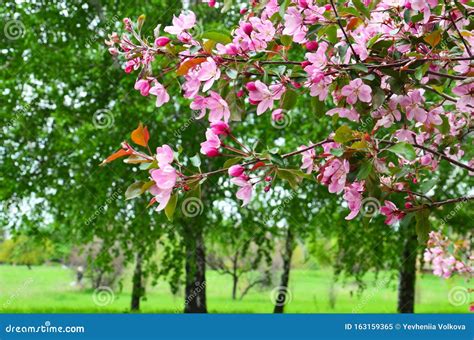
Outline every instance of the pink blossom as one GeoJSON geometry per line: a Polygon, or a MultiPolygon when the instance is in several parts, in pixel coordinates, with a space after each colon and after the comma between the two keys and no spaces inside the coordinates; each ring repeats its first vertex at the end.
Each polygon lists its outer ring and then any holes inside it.
{"type": "Polygon", "coordinates": [[[299,10],[295,7],[288,7],[288,8],[284,16],[284,23],[285,27],[282,34],[293,36],[293,41],[297,43],[303,42],[305,38],[307,30],[308,30],[307,26],[303,22],[303,17],[299,10]]]}
{"type": "Polygon", "coordinates": [[[217,66],[213,58],[209,57],[206,62],[202,63],[200,66],[200,70],[197,77],[199,81],[204,82],[205,82],[202,91],[205,92],[211,88],[214,82],[220,78],[221,72],[219,68],[217,66]]]}
{"type": "Polygon", "coordinates": [[[407,96],[403,96],[400,101],[400,105],[406,110],[407,119],[411,120],[415,119],[416,121],[421,123],[425,122],[427,116],[427,112],[423,108],[418,105],[424,103],[423,93],[419,90],[415,90],[410,92],[409,92],[407,96]]]}
{"type": "Polygon", "coordinates": [[[242,206],[243,206],[247,205],[250,201],[252,197],[253,190],[252,189],[252,185],[248,179],[241,177],[235,177],[230,181],[234,184],[240,187],[236,194],[237,198],[243,201],[242,206]]]}
{"type": "Polygon", "coordinates": [[[360,210],[362,203],[362,192],[364,192],[364,181],[360,182],[354,182],[344,188],[344,193],[343,198],[348,202],[348,206],[351,211],[349,215],[344,218],[347,220],[351,220],[357,216],[360,210]]]}
{"type": "Polygon", "coordinates": [[[280,84],[278,85],[272,85],[269,87],[265,84],[258,80],[246,87],[249,91],[249,99],[254,102],[258,103],[257,110],[257,115],[261,115],[267,110],[273,108],[273,104],[274,100],[279,100],[285,91],[284,86],[280,84]]]}
{"type": "Polygon", "coordinates": [[[318,179],[320,180],[322,184],[327,185],[330,193],[339,193],[343,190],[346,183],[346,177],[349,172],[350,168],[349,162],[345,159],[341,161],[340,159],[334,158],[326,163],[324,167],[324,171],[318,175],[318,179]]]}
{"type": "Polygon", "coordinates": [[[340,117],[346,118],[352,121],[358,122],[359,120],[359,113],[354,109],[349,109],[345,108],[337,107],[326,112],[326,115],[331,116],[332,116],[337,113],[340,117]]]}
{"type": "Polygon", "coordinates": [[[156,158],[158,162],[158,167],[163,168],[168,165],[172,163],[174,159],[174,155],[173,151],[170,146],[169,146],[165,144],[163,146],[159,147],[157,147],[156,152],[156,158]]]}
{"type": "Polygon", "coordinates": [[[165,26],[164,31],[170,34],[176,35],[180,35],[183,31],[188,30],[194,27],[196,22],[196,18],[194,13],[192,11],[188,11],[188,13],[186,13],[182,12],[178,17],[174,16],[173,17],[173,21],[172,19],[173,26],[165,26]]]}
{"type": "Polygon", "coordinates": [[[142,96],[148,96],[150,89],[151,88],[149,80],[143,79],[139,79],[135,84],[134,88],[137,90],[139,90],[142,96]]]}
{"type": "Polygon", "coordinates": [[[163,85],[161,84],[157,81],[155,81],[153,86],[149,91],[149,93],[156,96],[156,107],[159,107],[166,103],[170,100],[170,97],[163,85]]]}
{"type": "Polygon", "coordinates": [[[154,180],[157,187],[164,190],[171,189],[173,188],[176,183],[177,177],[177,175],[176,170],[170,165],[168,164],[163,166],[163,168],[157,169],[151,171],[151,176],[153,180],[154,180]]]}
{"type": "Polygon", "coordinates": [[[206,134],[206,141],[201,143],[201,153],[204,154],[209,157],[214,157],[220,155],[219,148],[221,145],[220,139],[219,138],[211,129],[207,129],[206,134]]]}
{"type": "Polygon", "coordinates": [[[368,103],[372,100],[371,94],[372,90],[368,85],[364,84],[361,79],[358,78],[353,80],[347,85],[342,88],[341,93],[343,96],[347,97],[347,102],[350,104],[355,104],[358,99],[363,102],[368,103]]]}
{"type": "MultiPolygon", "coordinates": [[[[316,154],[314,148],[305,151],[301,153],[302,158],[302,162],[301,169],[306,169],[306,173],[309,174],[313,171],[314,165],[314,160],[316,156],[316,154]]],[[[303,145],[298,148],[298,150],[300,150],[308,148],[308,146],[303,145]]],[[[313,143],[310,143],[309,146],[313,146],[313,143]]]]}
{"type": "Polygon", "coordinates": [[[164,209],[167,205],[171,197],[172,191],[172,189],[162,189],[157,186],[158,185],[154,185],[150,187],[149,192],[153,195],[154,195],[155,200],[159,203],[158,208],[157,206],[156,211],[160,211],[164,209]]]}
{"type": "Polygon", "coordinates": [[[400,211],[394,203],[388,200],[385,200],[384,204],[385,205],[380,208],[381,215],[382,214],[386,216],[385,224],[390,225],[394,224],[402,219],[405,215],[406,214],[401,211],[400,211]]]}
{"type": "Polygon", "coordinates": [[[206,103],[206,107],[210,110],[209,115],[209,121],[214,122],[222,120],[225,122],[228,122],[230,118],[230,111],[227,102],[217,93],[213,91],[210,91],[210,97],[207,98],[206,103]]]}
{"type": "Polygon", "coordinates": [[[229,125],[225,122],[221,121],[217,121],[212,123],[211,123],[210,127],[213,132],[217,135],[222,135],[227,136],[229,133],[230,135],[230,129],[229,125]]]}
{"type": "Polygon", "coordinates": [[[243,166],[239,165],[232,165],[228,170],[229,175],[233,177],[239,177],[244,173],[245,169],[243,166]]]}
{"type": "Polygon", "coordinates": [[[127,61],[125,67],[125,71],[126,73],[130,73],[134,70],[136,70],[140,67],[141,63],[141,62],[140,58],[136,58],[127,61]]]}

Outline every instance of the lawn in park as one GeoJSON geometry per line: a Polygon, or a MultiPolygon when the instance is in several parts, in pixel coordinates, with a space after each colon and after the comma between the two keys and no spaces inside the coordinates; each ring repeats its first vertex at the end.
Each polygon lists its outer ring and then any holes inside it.
{"type": "MultiPolygon", "coordinates": [[[[70,269],[58,265],[52,266],[37,266],[29,269],[25,266],[0,265],[0,313],[14,312],[47,313],[71,312],[116,313],[128,311],[130,300],[130,272],[122,280],[122,292],[116,292],[112,302],[100,307],[94,303],[92,289],[80,289],[71,284],[74,280],[74,274],[70,269]]],[[[345,284],[332,282],[332,274],[330,269],[296,269],[291,272],[290,287],[291,294],[290,301],[285,307],[285,313],[396,313],[396,282],[391,282],[387,287],[382,280],[387,276],[382,275],[377,282],[368,279],[369,286],[361,295],[357,294],[356,286],[350,282],[345,284]]],[[[272,313],[271,289],[254,289],[242,300],[232,301],[231,296],[231,277],[220,275],[213,271],[207,271],[207,299],[209,313],[272,313]]],[[[468,286],[461,277],[448,280],[441,279],[430,274],[418,275],[416,294],[416,313],[467,313],[467,305],[455,306],[448,301],[448,292],[458,286],[468,286]]],[[[167,283],[161,281],[156,287],[148,287],[147,300],[142,302],[141,311],[145,313],[176,313],[182,310],[183,294],[173,295],[167,283]]]]}

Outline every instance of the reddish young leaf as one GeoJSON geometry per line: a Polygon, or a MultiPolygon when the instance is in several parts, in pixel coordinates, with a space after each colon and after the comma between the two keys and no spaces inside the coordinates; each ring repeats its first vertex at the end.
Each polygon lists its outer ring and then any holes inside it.
{"type": "Polygon", "coordinates": [[[102,166],[115,160],[116,159],[132,154],[133,151],[132,150],[128,150],[120,149],[120,150],[111,155],[104,160],[100,165],[101,166],[102,166]]]}
{"type": "Polygon", "coordinates": [[[144,127],[141,122],[138,127],[131,133],[131,137],[132,141],[138,145],[143,146],[145,146],[144,147],[148,145],[149,138],[149,134],[148,130],[146,126],[144,127]]]}
{"type": "Polygon", "coordinates": [[[190,59],[182,63],[177,70],[177,73],[179,76],[183,76],[187,74],[189,70],[202,63],[206,61],[206,58],[192,58],[194,59],[190,59]]]}
{"type": "Polygon", "coordinates": [[[261,161],[258,162],[252,167],[250,171],[254,171],[261,167],[265,165],[265,163],[261,161]]]}

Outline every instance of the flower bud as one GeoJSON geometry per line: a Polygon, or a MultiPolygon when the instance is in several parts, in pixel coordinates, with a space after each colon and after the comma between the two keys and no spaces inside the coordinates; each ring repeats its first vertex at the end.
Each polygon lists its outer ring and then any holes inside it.
{"type": "Polygon", "coordinates": [[[318,47],[318,42],[316,41],[308,41],[305,45],[306,49],[311,52],[312,51],[316,51],[318,47]]]}
{"type": "Polygon", "coordinates": [[[242,89],[238,91],[236,95],[240,98],[241,97],[245,94],[244,89],[243,91],[242,89]]]}
{"type": "Polygon", "coordinates": [[[158,37],[155,41],[155,46],[159,47],[163,47],[167,45],[169,43],[171,39],[167,37],[161,36],[162,37],[158,37]]]}
{"type": "Polygon", "coordinates": [[[264,192],[266,192],[270,191],[271,187],[270,185],[266,186],[265,185],[264,192]]]}
{"type": "Polygon", "coordinates": [[[254,82],[248,82],[246,85],[247,90],[252,91],[256,91],[257,89],[254,82]]]}
{"type": "Polygon", "coordinates": [[[209,148],[206,152],[206,156],[211,157],[216,157],[220,155],[220,153],[218,149],[214,148],[210,149],[209,148]]]}
{"type": "Polygon", "coordinates": [[[242,27],[242,28],[244,32],[245,33],[250,36],[251,32],[253,31],[253,27],[252,24],[248,23],[244,23],[242,27]]]}
{"type": "Polygon", "coordinates": [[[239,177],[244,173],[245,169],[243,166],[239,165],[232,165],[228,170],[229,175],[233,177],[239,177]]]}
{"type": "Polygon", "coordinates": [[[247,13],[248,9],[247,8],[244,8],[240,9],[240,14],[243,15],[246,13],[247,13]]]}
{"type": "Polygon", "coordinates": [[[406,202],[404,206],[405,206],[406,209],[409,209],[413,207],[413,204],[410,202],[406,202]]]}
{"type": "Polygon", "coordinates": [[[265,179],[266,182],[270,182],[272,179],[272,177],[270,176],[266,176],[265,179]]]}
{"type": "Polygon", "coordinates": [[[301,64],[301,66],[303,69],[307,66],[311,65],[312,64],[308,61],[303,61],[301,64]]]}

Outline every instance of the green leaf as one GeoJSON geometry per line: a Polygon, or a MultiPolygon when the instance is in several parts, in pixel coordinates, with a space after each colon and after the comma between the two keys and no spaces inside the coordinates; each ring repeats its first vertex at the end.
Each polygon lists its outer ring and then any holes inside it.
{"type": "Polygon", "coordinates": [[[282,100],[282,108],[286,110],[290,110],[291,109],[296,105],[297,99],[297,95],[295,91],[288,89],[287,89],[283,95],[282,100]]]}
{"type": "Polygon", "coordinates": [[[337,27],[334,25],[330,25],[332,26],[328,26],[328,27],[325,31],[327,38],[328,41],[334,44],[335,44],[338,42],[337,33],[337,27]]]}
{"type": "Polygon", "coordinates": [[[352,140],[353,136],[353,130],[349,127],[347,125],[343,125],[337,129],[335,133],[334,140],[335,141],[342,144],[348,141],[352,140]]]}
{"type": "Polygon", "coordinates": [[[282,44],[285,46],[290,46],[292,44],[293,40],[292,36],[286,35],[282,35],[280,39],[282,44]]]}
{"type": "Polygon", "coordinates": [[[141,195],[145,190],[143,190],[143,185],[144,187],[145,182],[141,181],[137,181],[129,186],[126,191],[125,194],[125,196],[127,200],[135,198],[141,195]]]}
{"type": "Polygon", "coordinates": [[[419,243],[422,245],[426,245],[426,243],[428,240],[431,229],[429,221],[430,210],[428,209],[424,209],[417,211],[415,216],[416,218],[416,231],[419,243]]]}
{"type": "Polygon", "coordinates": [[[372,162],[371,162],[367,160],[363,162],[362,163],[357,174],[357,178],[360,180],[364,180],[368,178],[369,174],[372,172],[373,166],[372,162]]]}
{"type": "Polygon", "coordinates": [[[191,163],[194,167],[199,168],[200,168],[201,164],[201,160],[199,154],[196,154],[196,155],[190,158],[191,163]]]}
{"type": "Polygon", "coordinates": [[[329,152],[337,157],[339,157],[343,155],[344,153],[344,149],[342,148],[332,148],[329,152]]]}
{"type": "Polygon", "coordinates": [[[301,181],[303,177],[301,177],[291,169],[284,169],[278,168],[276,174],[277,172],[277,177],[278,177],[283,180],[286,180],[289,184],[292,189],[297,189],[298,185],[301,181]]]}
{"type": "Polygon", "coordinates": [[[366,18],[370,18],[370,12],[368,8],[359,0],[352,0],[353,3],[357,10],[361,12],[366,18]]]}
{"type": "Polygon", "coordinates": [[[377,87],[374,92],[372,102],[372,108],[374,109],[378,109],[383,103],[385,99],[385,94],[383,90],[379,87],[377,87]]]}
{"type": "Polygon", "coordinates": [[[325,103],[324,101],[320,101],[318,97],[311,97],[311,107],[313,112],[319,117],[323,116],[326,110],[324,109],[326,108],[325,103]]]}
{"type": "Polygon", "coordinates": [[[208,31],[203,33],[202,38],[212,40],[218,43],[225,44],[227,44],[231,42],[232,41],[230,36],[227,34],[220,31],[208,31]]]}
{"type": "Polygon", "coordinates": [[[234,157],[236,158],[231,158],[225,161],[224,165],[223,163],[223,168],[229,168],[229,167],[238,163],[242,160],[242,157],[234,157]]]}
{"type": "Polygon", "coordinates": [[[435,48],[441,41],[441,32],[440,30],[436,30],[428,34],[423,38],[425,42],[426,42],[433,48],[435,48]]]}
{"type": "Polygon", "coordinates": [[[400,142],[388,148],[387,150],[396,154],[406,159],[406,160],[413,161],[416,157],[416,153],[414,148],[411,144],[404,142],[400,142]]]}
{"type": "Polygon", "coordinates": [[[367,73],[368,72],[368,68],[363,64],[353,64],[355,65],[351,65],[350,68],[355,70],[358,71],[367,73]]]}
{"type": "Polygon", "coordinates": [[[173,218],[175,211],[178,199],[178,197],[177,193],[173,193],[167,205],[164,210],[166,216],[170,222],[173,221],[173,218]]]}

